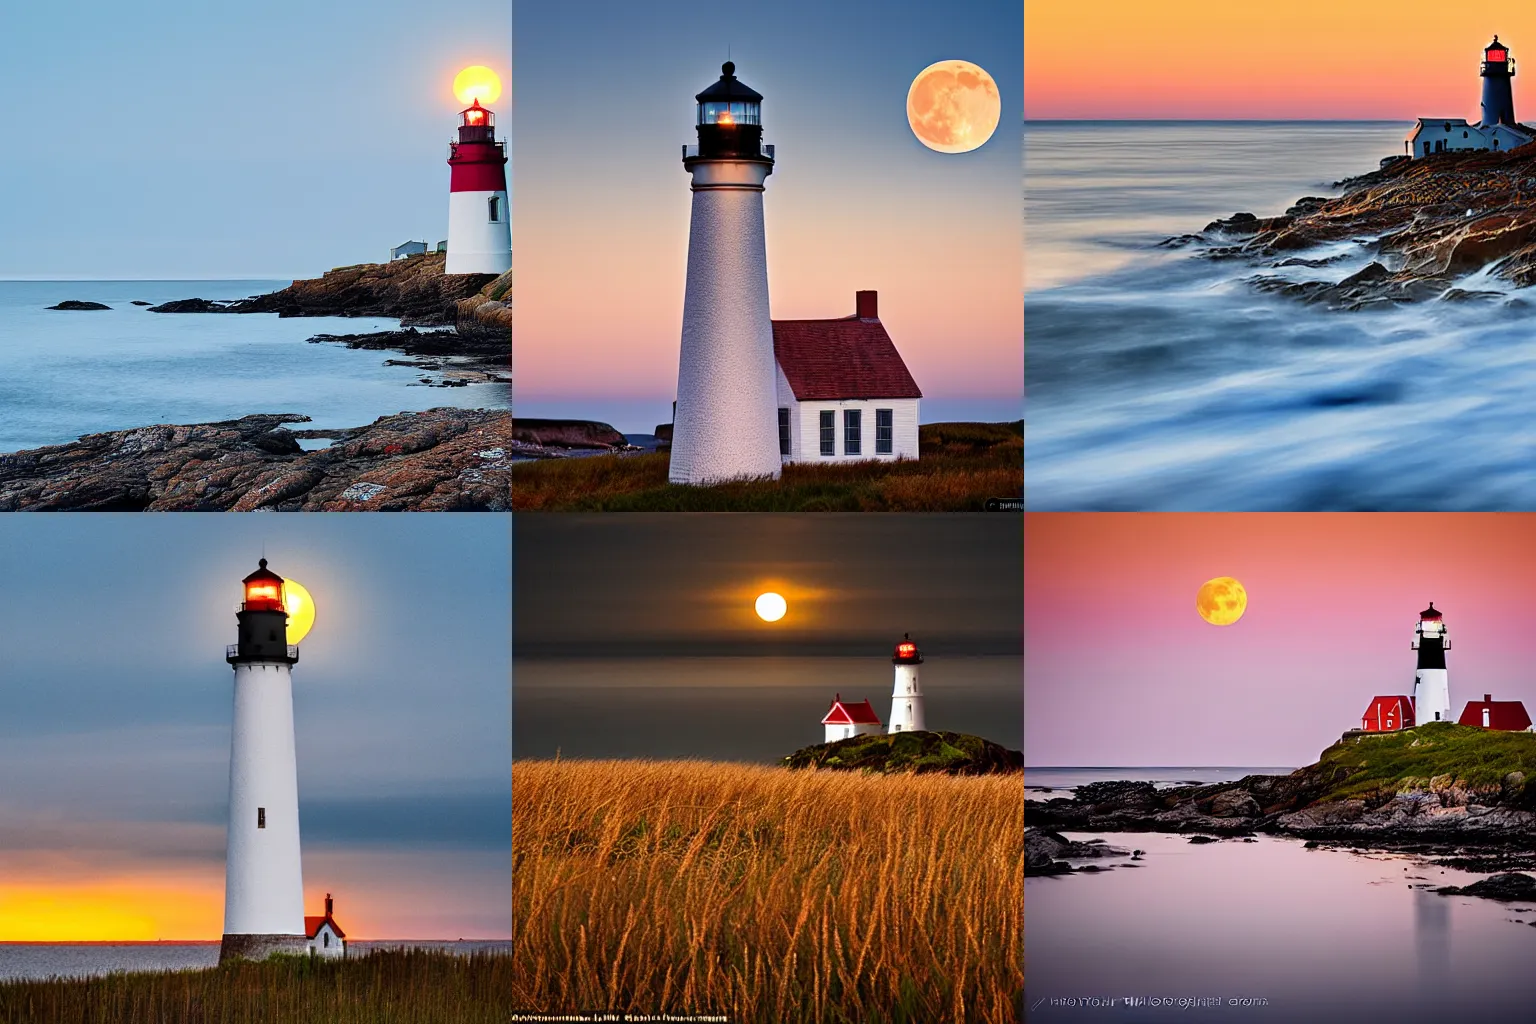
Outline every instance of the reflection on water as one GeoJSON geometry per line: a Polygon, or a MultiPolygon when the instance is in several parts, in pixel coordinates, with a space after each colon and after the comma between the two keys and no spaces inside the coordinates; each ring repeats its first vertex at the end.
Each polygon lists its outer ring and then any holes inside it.
{"type": "Polygon", "coordinates": [[[1254,1021],[1280,1022],[1465,1021],[1521,1019],[1536,998],[1536,973],[1528,969],[1536,950],[1533,905],[1439,896],[1414,886],[1462,885],[1481,876],[1432,866],[1408,856],[1306,849],[1300,841],[1269,837],[1191,846],[1186,837],[1143,833],[1067,833],[1071,839],[1105,839],[1112,845],[1148,851],[1135,868],[1126,857],[1099,861],[1117,867],[1107,873],[1026,879],[1026,950],[1029,1020],[1254,1021]],[[1219,998],[1221,1007],[1072,1007],[1059,1001],[1082,996],[1115,998],[1219,998]],[[1231,999],[1261,1000],[1263,1006],[1232,1007],[1231,999]]]}
{"type": "MultiPolygon", "coordinates": [[[[1156,243],[1240,210],[1274,216],[1301,196],[1331,194],[1332,180],[1376,169],[1379,157],[1401,151],[1402,124],[1352,123],[1030,125],[1026,131],[1026,362],[1030,428],[1025,460],[1031,509],[1249,510],[1478,510],[1536,507],[1536,442],[1524,415],[1536,393],[1536,302],[1531,294],[1478,272],[1460,285],[1502,295],[1489,302],[1434,303],[1342,314],[1256,291],[1245,280],[1258,272],[1247,260],[1207,260],[1156,243]],[[1455,458],[1445,457],[1446,437],[1456,437],[1455,458]]],[[[1339,257],[1326,268],[1293,267],[1279,273],[1293,279],[1342,279],[1373,259],[1372,240],[1360,238],[1296,255],[1339,257]]]]}

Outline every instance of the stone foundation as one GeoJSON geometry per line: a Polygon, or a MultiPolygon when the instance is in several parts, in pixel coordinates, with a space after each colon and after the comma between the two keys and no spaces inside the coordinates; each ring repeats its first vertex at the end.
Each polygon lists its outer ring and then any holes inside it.
{"type": "Polygon", "coordinates": [[[219,961],[221,965],[231,961],[241,959],[257,961],[265,959],[274,954],[287,954],[308,955],[307,937],[299,934],[225,934],[222,936],[219,961]]]}

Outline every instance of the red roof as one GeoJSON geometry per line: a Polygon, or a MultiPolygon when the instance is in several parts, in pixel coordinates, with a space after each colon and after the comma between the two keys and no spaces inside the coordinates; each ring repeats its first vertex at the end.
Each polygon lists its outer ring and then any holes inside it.
{"type": "Polygon", "coordinates": [[[1488,728],[1497,730],[1520,731],[1530,727],[1532,722],[1521,701],[1494,701],[1490,699],[1491,695],[1485,695],[1485,701],[1468,702],[1457,724],[1483,727],[1483,709],[1489,710],[1488,728]]]}
{"type": "Polygon", "coordinates": [[[826,716],[822,719],[822,724],[880,724],[880,720],[867,699],[857,704],[835,700],[826,716]]]}
{"type": "MultiPolygon", "coordinates": [[[[798,401],[874,398],[919,398],[923,396],[878,317],[853,316],[838,319],[818,320],[776,320],[772,322],[775,357],[798,401]]],[[[864,293],[872,297],[861,301],[865,312],[873,312],[873,293],[864,293]]]]}
{"type": "Polygon", "coordinates": [[[1362,728],[1368,731],[1393,731],[1413,727],[1415,723],[1414,707],[1410,698],[1404,695],[1375,696],[1362,717],[1362,728]]]}
{"type": "Polygon", "coordinates": [[[340,938],[346,938],[344,933],[329,915],[320,915],[314,916],[306,915],[304,919],[306,937],[312,939],[316,937],[321,926],[328,922],[336,935],[340,938]]]}

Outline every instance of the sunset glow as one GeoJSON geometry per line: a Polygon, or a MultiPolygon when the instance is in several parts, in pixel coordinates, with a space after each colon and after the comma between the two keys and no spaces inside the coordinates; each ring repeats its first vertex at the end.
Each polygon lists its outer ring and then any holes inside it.
{"type": "MultiPolygon", "coordinates": [[[[1410,119],[1422,115],[1468,116],[1477,113],[1481,53],[1496,31],[1517,59],[1525,52],[1536,54],[1536,8],[1473,1],[1449,8],[1432,0],[1370,0],[1342,5],[1321,0],[1297,0],[1293,3],[1236,5],[1210,0],[1161,5],[1108,0],[1099,4],[1027,4],[1025,10],[1025,115],[1030,118],[1187,118],[1410,119]]],[[[1514,80],[1516,112],[1523,108],[1521,76],[1514,80]]]]}
{"type": "Polygon", "coordinates": [[[490,68],[480,65],[472,65],[461,70],[455,77],[453,83],[453,91],[458,100],[467,107],[476,101],[484,106],[488,106],[500,97],[502,89],[500,77],[490,68]]]}

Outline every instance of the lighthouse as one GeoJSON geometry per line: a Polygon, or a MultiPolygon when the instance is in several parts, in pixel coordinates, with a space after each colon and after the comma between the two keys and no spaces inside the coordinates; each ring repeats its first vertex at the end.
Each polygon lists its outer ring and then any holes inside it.
{"type": "Polygon", "coordinates": [[[919,684],[918,667],[923,661],[922,654],[909,635],[905,634],[903,640],[897,645],[892,660],[895,669],[891,712],[889,718],[889,733],[907,732],[925,729],[925,718],[923,708],[923,699],[919,684]]]}
{"type": "Polygon", "coordinates": [[[308,943],[303,905],[291,670],[298,659],[298,647],[288,645],[283,578],[269,570],[263,557],[257,570],[243,580],[244,598],[237,611],[238,642],[226,648],[226,659],[234,671],[233,711],[224,926],[219,961],[239,958],[262,959],[273,953],[306,953],[308,943]]]}
{"type": "Polygon", "coordinates": [[[505,169],[507,159],[504,142],[495,140],[493,112],[481,106],[478,98],[462,112],[457,142],[450,143],[448,163],[451,169],[449,222],[445,274],[501,274],[511,269],[510,215],[505,169]]]}
{"type": "Polygon", "coordinates": [[[1485,48],[1481,71],[1483,81],[1481,107],[1481,127],[1487,127],[1497,124],[1517,125],[1513,109],[1512,78],[1515,73],[1515,63],[1506,46],[1502,45],[1495,34],[1492,44],[1485,48]]]}
{"type": "Polygon", "coordinates": [[[720,80],[696,96],[697,147],[683,146],[683,167],[691,173],[692,201],[676,407],[668,478],[675,484],[709,484],[739,478],[780,477],[781,465],[778,430],[773,329],[769,311],[763,203],[764,184],[774,167],[773,147],[762,145],[761,95],[736,79],[734,63],[724,63],[720,80]]]}
{"type": "Polygon", "coordinates": [[[1445,655],[1450,646],[1441,612],[1431,604],[1422,612],[1411,647],[1418,652],[1417,666],[1413,693],[1415,722],[1419,725],[1437,721],[1455,721],[1451,713],[1445,655]]]}

